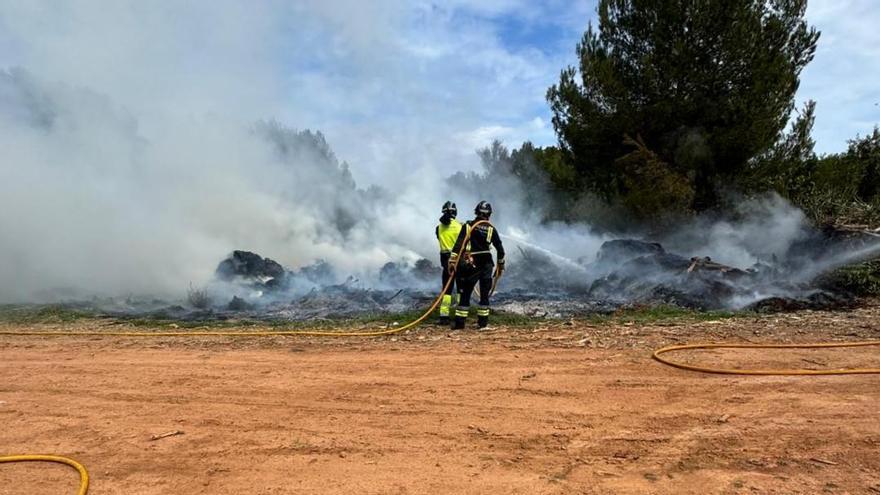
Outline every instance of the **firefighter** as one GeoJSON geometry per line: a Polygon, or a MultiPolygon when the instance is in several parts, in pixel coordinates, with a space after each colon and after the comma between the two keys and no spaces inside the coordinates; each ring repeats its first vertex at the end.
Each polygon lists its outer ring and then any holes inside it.
{"type": "Polygon", "coordinates": [[[470,307],[470,299],[475,286],[479,284],[480,301],[477,310],[479,328],[488,327],[490,293],[492,288],[494,261],[489,247],[496,249],[499,277],[504,268],[505,254],[501,239],[494,227],[489,221],[492,211],[491,204],[482,200],[476,207],[474,220],[468,221],[460,233],[453,247],[448,267],[449,272],[455,270],[459,299],[459,303],[455,310],[454,329],[463,329],[470,307]],[[461,249],[468,232],[470,232],[470,237],[460,260],[456,257],[461,249]]]}
{"type": "Polygon", "coordinates": [[[458,238],[459,234],[462,229],[462,225],[456,220],[457,210],[456,204],[446,200],[442,207],[442,215],[435,230],[435,234],[438,240],[440,251],[440,258],[442,270],[442,288],[446,288],[441,300],[439,324],[449,325],[450,319],[450,308],[454,305],[453,300],[455,281],[454,279],[447,287],[451,274],[446,268],[448,266],[453,246],[458,238]]]}

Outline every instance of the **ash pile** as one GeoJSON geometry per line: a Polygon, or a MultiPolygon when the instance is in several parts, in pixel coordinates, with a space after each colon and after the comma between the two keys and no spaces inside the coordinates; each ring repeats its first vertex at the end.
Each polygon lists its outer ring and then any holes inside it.
{"type": "Polygon", "coordinates": [[[743,309],[761,311],[783,311],[803,309],[820,309],[851,306],[856,296],[837,283],[831,274],[838,268],[875,258],[880,254],[880,234],[864,229],[829,227],[824,229],[807,232],[783,253],[775,253],[747,267],[738,267],[716,262],[711,257],[700,254],[688,256],[667,251],[660,243],[626,239],[608,241],[601,246],[595,260],[587,266],[592,281],[588,293],[588,298],[620,304],[666,304],[695,309],[743,309]]]}
{"type": "Polygon", "coordinates": [[[209,288],[211,292],[225,295],[229,303],[214,306],[213,311],[218,314],[231,313],[257,318],[295,320],[367,316],[382,313],[398,313],[423,307],[433,300],[433,283],[440,278],[440,268],[423,259],[410,266],[403,263],[390,262],[384,265],[372,283],[366,284],[351,274],[341,280],[335,269],[325,261],[319,261],[295,271],[287,269],[275,261],[252,252],[236,250],[219,264],[215,273],[216,282],[209,288]]]}
{"type": "Polygon", "coordinates": [[[759,262],[747,268],[734,267],[713,261],[710,256],[696,256],[688,257],[666,251],[661,244],[627,239],[609,241],[602,245],[595,262],[589,268],[594,276],[587,297],[619,304],[664,304],[696,309],[759,309],[773,305],[786,309],[817,308],[841,304],[847,300],[845,296],[805,283],[793,282],[786,267],[774,260],[759,262]]]}
{"type": "MultiPolygon", "coordinates": [[[[880,255],[880,240],[876,233],[832,229],[811,233],[790,246],[786,252],[744,267],[722,264],[703,254],[681,254],[669,250],[659,243],[633,239],[606,240],[592,258],[572,261],[527,247],[512,250],[506,272],[493,299],[493,306],[504,311],[539,317],[564,317],[581,314],[603,313],[634,305],[670,305],[701,310],[732,309],[775,311],[845,307],[854,302],[854,296],[836,285],[826,274],[840,267],[880,255]]],[[[248,251],[234,251],[216,269],[216,281],[209,289],[219,297],[210,309],[215,313],[267,319],[310,320],[325,318],[366,316],[423,309],[432,301],[439,289],[441,267],[424,258],[414,263],[390,262],[364,281],[352,275],[340,276],[330,264],[320,261],[297,270],[291,270],[272,260],[248,251]]]]}

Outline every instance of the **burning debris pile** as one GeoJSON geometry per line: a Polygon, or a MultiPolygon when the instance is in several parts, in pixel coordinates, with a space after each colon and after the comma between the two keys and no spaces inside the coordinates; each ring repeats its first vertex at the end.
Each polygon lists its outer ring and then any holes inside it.
{"type": "Polygon", "coordinates": [[[268,258],[264,258],[252,252],[235,250],[230,257],[222,261],[218,266],[215,273],[218,279],[225,281],[242,280],[248,282],[255,288],[266,290],[274,290],[286,288],[288,280],[288,272],[278,263],[268,258]]]}
{"type": "Polygon", "coordinates": [[[669,304],[696,309],[751,309],[761,311],[772,311],[845,306],[853,302],[854,296],[827,276],[836,269],[873,258],[880,254],[880,236],[875,232],[864,229],[828,227],[821,230],[808,230],[783,253],[774,254],[747,267],[735,267],[716,262],[709,256],[684,256],[666,251],[661,244],[633,240],[615,240],[604,243],[597,254],[596,260],[587,267],[593,280],[587,297],[619,303],[669,304]]]}
{"type": "MultiPolygon", "coordinates": [[[[814,232],[793,244],[787,252],[747,267],[736,267],[717,262],[707,256],[686,256],[668,251],[660,243],[629,239],[606,240],[592,261],[577,262],[561,259],[533,249],[521,248],[514,254],[493,302],[497,308],[516,313],[549,317],[610,311],[628,305],[670,305],[698,309],[731,309],[786,310],[847,305],[853,297],[825,282],[821,275],[846,264],[864,260],[880,251],[877,238],[865,233],[834,231],[814,232]]],[[[340,281],[333,267],[322,261],[295,271],[286,269],[277,262],[246,251],[236,251],[217,266],[214,292],[225,290],[231,299],[220,311],[241,312],[254,316],[301,319],[364,315],[420,309],[430,302],[439,286],[440,267],[423,258],[413,264],[387,262],[369,283],[352,276],[340,281]]]]}
{"type": "Polygon", "coordinates": [[[667,304],[696,309],[744,308],[759,305],[766,299],[788,299],[793,306],[821,306],[837,300],[833,296],[820,289],[795,284],[788,281],[780,267],[759,262],[748,268],[734,267],[715,262],[709,257],[694,256],[689,258],[666,251],[661,244],[632,240],[614,240],[603,244],[594,263],[589,267],[596,276],[588,293],[588,297],[622,303],[667,304]]]}
{"type": "Polygon", "coordinates": [[[214,309],[218,314],[233,313],[245,316],[269,319],[304,320],[334,317],[349,317],[390,312],[401,312],[420,307],[430,302],[432,298],[431,290],[426,290],[429,283],[439,278],[440,268],[423,259],[411,266],[392,262],[386,263],[378,273],[376,286],[366,286],[357,277],[351,276],[340,282],[333,266],[322,260],[294,271],[286,269],[275,261],[252,252],[236,250],[219,264],[215,272],[216,281],[210,289],[214,292],[232,294],[228,304],[214,309]]]}

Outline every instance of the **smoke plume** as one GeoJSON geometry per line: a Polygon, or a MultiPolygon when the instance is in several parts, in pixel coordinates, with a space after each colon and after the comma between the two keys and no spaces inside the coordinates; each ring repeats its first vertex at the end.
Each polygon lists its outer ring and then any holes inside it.
{"type": "MultiPolygon", "coordinates": [[[[344,143],[329,143],[312,122],[295,112],[307,102],[358,107],[356,101],[326,101],[306,83],[289,89],[273,55],[283,43],[277,3],[215,2],[210,10],[185,5],[115,2],[96,8],[92,2],[70,2],[60,6],[39,1],[0,6],[0,72],[0,255],[0,302],[47,300],[136,294],[180,299],[191,284],[201,286],[213,280],[217,263],[238,248],[256,252],[294,270],[326,261],[328,283],[354,276],[368,284],[378,283],[383,266],[392,261],[414,266],[419,259],[438,261],[433,229],[443,201],[454,200],[465,219],[480,199],[495,205],[494,221],[504,237],[513,267],[526,253],[541,254],[571,283],[587,286],[593,281],[585,266],[594,261],[602,243],[615,235],[586,226],[540,222],[552,200],[538,179],[525,183],[506,170],[495,170],[488,181],[473,173],[480,160],[469,150],[456,156],[472,156],[469,162],[452,162],[448,153],[437,152],[430,135],[422,136],[420,154],[409,141],[392,150],[393,137],[373,143],[387,160],[368,169],[333,153],[344,143]],[[358,169],[371,183],[355,183],[358,169]]],[[[778,197],[745,203],[730,219],[695,220],[662,240],[669,249],[687,256],[710,255],[714,260],[740,267],[785,254],[809,232],[803,215],[778,197]]],[[[534,284],[551,276],[521,267],[520,284],[534,284]]],[[[362,42],[386,48],[394,44],[364,35],[362,42]]],[[[414,125],[431,114],[405,113],[414,125]]],[[[303,62],[295,47],[290,47],[292,66],[303,62]]],[[[362,52],[352,51],[353,63],[367,65],[362,52]]],[[[412,99],[401,104],[417,109],[412,99]]]]}

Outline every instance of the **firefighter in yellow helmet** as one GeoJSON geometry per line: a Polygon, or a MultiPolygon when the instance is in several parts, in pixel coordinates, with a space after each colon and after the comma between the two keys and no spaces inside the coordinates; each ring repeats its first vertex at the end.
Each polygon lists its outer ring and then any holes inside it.
{"type": "Polygon", "coordinates": [[[435,233],[439,243],[441,266],[443,272],[442,277],[442,286],[447,288],[442,298],[440,308],[440,324],[449,324],[450,320],[450,309],[453,305],[453,299],[455,283],[454,280],[446,287],[451,275],[447,268],[454,244],[458,238],[463,226],[456,220],[457,210],[456,204],[448,201],[442,206],[442,215],[436,228],[435,233]]]}
{"type": "Polygon", "coordinates": [[[469,312],[471,294],[478,283],[480,291],[480,301],[477,310],[478,328],[488,327],[490,293],[492,288],[494,263],[490,248],[494,247],[496,252],[499,277],[504,268],[505,253],[500,236],[489,220],[492,213],[491,204],[482,200],[476,207],[474,220],[468,221],[462,230],[452,249],[452,254],[448,267],[449,271],[455,270],[457,287],[459,292],[459,302],[456,308],[453,329],[463,329],[469,312]],[[471,235],[460,260],[456,259],[469,231],[471,235]]]}

